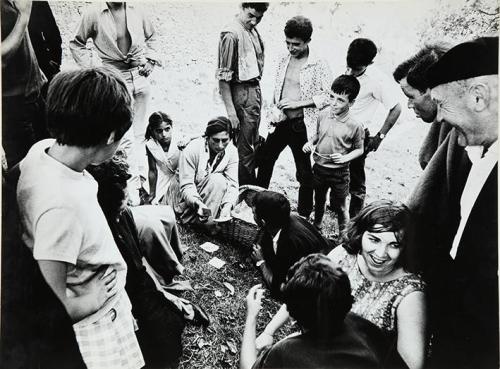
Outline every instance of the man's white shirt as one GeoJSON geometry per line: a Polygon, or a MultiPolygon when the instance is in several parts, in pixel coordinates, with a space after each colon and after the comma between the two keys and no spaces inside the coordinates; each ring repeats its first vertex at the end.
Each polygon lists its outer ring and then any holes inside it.
{"type": "Polygon", "coordinates": [[[498,161],[498,141],[495,141],[483,157],[484,146],[467,146],[465,149],[472,163],[472,166],[467,179],[460,201],[460,223],[451,248],[450,253],[451,257],[455,259],[458,249],[459,244],[469,217],[475,203],[483,187],[495,165],[498,161]]]}

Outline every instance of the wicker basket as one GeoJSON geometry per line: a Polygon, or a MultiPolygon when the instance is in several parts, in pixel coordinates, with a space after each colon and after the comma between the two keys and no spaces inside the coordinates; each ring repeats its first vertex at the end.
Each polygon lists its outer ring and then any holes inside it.
{"type": "Polygon", "coordinates": [[[247,222],[241,219],[236,218],[232,218],[230,221],[220,224],[220,232],[218,233],[219,237],[226,241],[232,245],[243,250],[251,251],[254,244],[258,242],[261,235],[261,231],[257,225],[247,222]]]}
{"type": "MultiPolygon", "coordinates": [[[[220,230],[218,234],[221,239],[243,250],[252,250],[253,245],[259,241],[262,233],[262,230],[254,223],[242,219],[235,215],[231,220],[220,224],[220,230]]],[[[244,186],[240,186],[238,201],[236,207],[251,207],[254,195],[256,193],[265,189],[256,186],[246,185],[244,186]]]]}

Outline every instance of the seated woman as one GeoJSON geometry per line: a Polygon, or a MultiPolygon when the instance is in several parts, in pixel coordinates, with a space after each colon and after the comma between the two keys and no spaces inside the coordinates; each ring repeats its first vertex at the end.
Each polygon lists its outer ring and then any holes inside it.
{"type": "MultiPolygon", "coordinates": [[[[367,319],[379,327],[396,342],[397,350],[410,369],[420,369],[424,366],[426,347],[426,315],[424,290],[425,286],[419,275],[410,272],[410,263],[408,259],[406,243],[411,223],[411,214],[407,207],[401,203],[382,199],[367,206],[347,225],[344,244],[331,251],[329,255],[332,261],[340,263],[343,269],[348,275],[351,283],[354,302],[351,311],[367,319]]],[[[272,320],[258,339],[257,346],[262,347],[272,343],[272,335],[288,318],[287,306],[283,306],[272,320]]]]}
{"type": "Polygon", "coordinates": [[[291,315],[297,322],[302,334],[290,336],[261,352],[258,359],[255,344],[255,332],[256,320],[261,304],[263,290],[256,286],[252,287],[247,297],[247,316],[240,357],[240,369],[259,368],[364,368],[381,368],[387,366],[385,361],[389,344],[379,328],[367,320],[349,312],[353,302],[349,279],[345,273],[326,256],[321,254],[311,254],[294,264],[288,272],[286,281],[281,288],[283,299],[287,305],[291,315]]]}
{"type": "Polygon", "coordinates": [[[131,209],[126,206],[127,201],[126,184],[129,177],[127,164],[121,155],[116,155],[113,159],[97,166],[92,166],[88,169],[98,183],[98,201],[104,213],[118,248],[127,265],[127,274],[125,288],[132,305],[132,312],[140,328],[136,332],[137,338],[146,363],[146,368],[157,368],[176,367],[182,352],[182,346],[181,337],[186,320],[196,325],[209,325],[209,319],[201,309],[188,301],[173,295],[162,292],[158,289],[159,283],[147,272],[143,262],[143,257],[139,244],[139,236],[131,209]],[[189,313],[180,310],[178,306],[189,305],[189,313]]]}
{"type": "Polygon", "coordinates": [[[154,205],[159,204],[170,205],[175,209],[180,200],[178,172],[178,164],[180,152],[178,145],[178,141],[173,131],[173,122],[167,114],[161,111],[158,111],[151,114],[145,135],[145,154],[141,161],[140,169],[142,186],[140,190],[141,205],[148,204],[154,205]]]}
{"type": "Polygon", "coordinates": [[[231,123],[227,117],[218,117],[209,121],[203,137],[191,141],[181,153],[179,161],[179,175],[181,198],[182,196],[180,219],[184,224],[188,223],[200,225],[206,223],[210,229],[213,218],[229,218],[232,209],[238,197],[238,152],[230,141],[232,137],[231,123]]]}

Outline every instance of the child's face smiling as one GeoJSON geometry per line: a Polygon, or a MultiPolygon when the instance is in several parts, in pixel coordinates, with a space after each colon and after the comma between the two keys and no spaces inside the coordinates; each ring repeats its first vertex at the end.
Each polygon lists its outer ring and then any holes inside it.
{"type": "Polygon", "coordinates": [[[341,94],[330,91],[329,97],[329,101],[331,109],[335,116],[336,115],[340,115],[346,112],[349,108],[351,104],[351,102],[350,102],[347,94],[341,94]]]}

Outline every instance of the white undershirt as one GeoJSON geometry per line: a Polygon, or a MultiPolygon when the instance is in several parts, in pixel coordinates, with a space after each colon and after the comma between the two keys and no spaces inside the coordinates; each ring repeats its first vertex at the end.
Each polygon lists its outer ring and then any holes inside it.
{"type": "Polygon", "coordinates": [[[495,141],[483,157],[484,146],[467,146],[465,149],[472,163],[472,166],[467,179],[460,201],[460,212],[461,220],[450,251],[451,258],[455,259],[458,247],[467,222],[473,207],[486,181],[495,165],[498,161],[498,148],[497,141],[495,141]]]}

